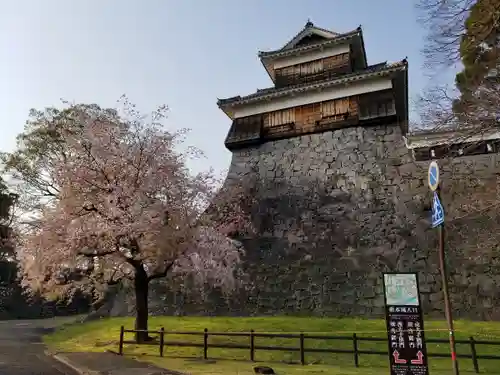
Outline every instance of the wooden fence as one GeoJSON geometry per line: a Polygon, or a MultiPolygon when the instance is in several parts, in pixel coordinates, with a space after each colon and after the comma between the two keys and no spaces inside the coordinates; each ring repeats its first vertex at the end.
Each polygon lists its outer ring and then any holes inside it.
{"type": "MultiPolygon", "coordinates": [[[[301,365],[306,365],[306,353],[327,353],[352,354],[354,366],[359,367],[359,355],[379,355],[388,356],[388,350],[360,350],[357,345],[361,342],[379,342],[387,344],[387,338],[360,337],[355,333],[350,336],[335,336],[302,334],[270,333],[258,333],[253,330],[249,332],[210,332],[205,328],[203,332],[185,331],[166,331],[163,327],[157,331],[146,331],[150,334],[159,334],[159,340],[144,343],[140,345],[149,345],[158,346],[160,356],[164,357],[164,346],[203,348],[203,359],[208,359],[208,348],[237,349],[249,350],[249,361],[255,361],[255,350],[299,352],[301,365]],[[304,340],[321,340],[352,341],[352,349],[330,348],[307,348],[304,340]],[[255,338],[274,338],[297,339],[298,347],[272,346],[255,345],[255,338]],[[227,343],[223,344],[209,344],[208,340],[209,336],[242,337],[248,337],[248,345],[227,343]],[[165,341],[167,335],[203,336],[203,342],[197,343],[189,342],[165,341]]],[[[469,345],[471,354],[457,354],[457,358],[464,358],[471,359],[475,372],[479,374],[479,360],[500,360],[500,356],[494,355],[481,355],[477,353],[477,345],[500,346],[500,341],[475,340],[472,336],[467,340],[456,340],[456,344],[464,344],[469,345]]],[[[138,330],[126,329],[121,325],[119,344],[119,354],[123,355],[124,344],[135,344],[137,342],[123,339],[126,333],[146,332],[138,330]]],[[[426,339],[426,343],[435,343],[450,344],[448,339],[426,339]]],[[[427,353],[428,357],[447,358],[451,355],[447,353],[427,353]]]]}

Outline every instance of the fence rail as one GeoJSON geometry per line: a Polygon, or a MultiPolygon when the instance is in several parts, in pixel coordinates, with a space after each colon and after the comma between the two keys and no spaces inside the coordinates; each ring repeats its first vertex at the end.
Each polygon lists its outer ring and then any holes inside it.
{"type": "MultiPolygon", "coordinates": [[[[124,340],[125,333],[145,332],[159,335],[159,340],[142,343],[139,345],[159,346],[159,356],[164,357],[164,346],[203,348],[203,358],[208,360],[208,349],[212,348],[249,350],[249,360],[255,361],[255,350],[299,352],[301,365],[306,365],[305,353],[314,353],[352,354],[354,365],[359,368],[359,355],[388,355],[388,350],[360,350],[358,343],[363,342],[382,342],[387,344],[388,339],[372,337],[360,337],[355,333],[350,336],[338,336],[299,334],[273,333],[259,333],[252,330],[248,332],[210,332],[205,328],[203,332],[185,331],[166,331],[163,327],[159,330],[140,330],[126,329],[122,326],[120,327],[119,354],[123,356],[125,344],[136,344],[136,341],[124,340]],[[306,340],[325,340],[352,341],[352,349],[332,348],[308,348],[304,345],[306,340]],[[255,344],[255,338],[273,338],[298,339],[298,347],[286,346],[264,346],[255,344]],[[249,341],[247,345],[241,344],[217,344],[208,342],[209,336],[238,337],[247,337],[249,341]],[[164,340],[167,335],[203,336],[203,341],[199,343],[164,340]]],[[[462,344],[469,345],[471,354],[456,354],[457,358],[471,359],[475,372],[479,374],[479,360],[500,360],[500,356],[494,355],[481,355],[477,353],[477,345],[500,346],[500,341],[475,340],[471,335],[468,340],[456,340],[456,344],[462,344]]],[[[451,354],[443,353],[427,353],[428,357],[443,358],[448,358],[451,354]]],[[[426,339],[426,343],[449,343],[448,339],[426,339]]]]}

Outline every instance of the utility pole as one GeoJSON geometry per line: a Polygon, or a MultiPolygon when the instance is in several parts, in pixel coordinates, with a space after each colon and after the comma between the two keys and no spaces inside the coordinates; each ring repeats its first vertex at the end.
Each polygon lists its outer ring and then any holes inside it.
{"type": "Polygon", "coordinates": [[[448,281],[448,277],[446,265],[445,246],[444,214],[444,210],[442,206],[441,201],[439,178],[439,168],[437,163],[434,161],[430,163],[428,173],[428,181],[431,191],[433,191],[432,220],[432,226],[437,227],[439,240],[438,249],[440,269],[445,309],[445,313],[449,331],[449,337],[451,356],[454,375],[459,375],[459,366],[456,354],[456,346],[453,322],[452,309],[449,294],[448,281]]]}

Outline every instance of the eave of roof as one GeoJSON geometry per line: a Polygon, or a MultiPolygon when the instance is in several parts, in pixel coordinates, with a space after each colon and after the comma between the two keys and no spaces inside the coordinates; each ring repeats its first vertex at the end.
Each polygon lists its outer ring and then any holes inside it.
{"type": "Polygon", "coordinates": [[[389,74],[396,71],[406,69],[407,65],[407,61],[403,60],[392,64],[376,64],[360,72],[348,74],[325,81],[307,83],[281,88],[270,88],[259,90],[255,93],[244,96],[237,96],[225,99],[219,99],[217,105],[222,109],[266,100],[306,91],[325,88],[341,84],[389,74]]]}
{"type": "Polygon", "coordinates": [[[493,128],[483,129],[472,127],[464,127],[456,129],[451,128],[445,129],[427,130],[414,132],[407,135],[405,141],[407,148],[414,149],[425,147],[431,147],[446,144],[461,143],[500,139],[500,130],[493,128]]]}
{"type": "Polygon", "coordinates": [[[360,34],[362,29],[359,27],[352,31],[343,34],[339,34],[335,37],[328,40],[323,41],[319,43],[301,46],[296,48],[282,49],[271,51],[259,51],[258,55],[261,60],[270,60],[275,58],[288,56],[307,51],[328,47],[328,46],[337,44],[360,34]]]}

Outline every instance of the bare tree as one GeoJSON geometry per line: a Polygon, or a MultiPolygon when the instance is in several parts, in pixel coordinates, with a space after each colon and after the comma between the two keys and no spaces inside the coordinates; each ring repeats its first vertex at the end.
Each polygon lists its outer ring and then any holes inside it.
{"type": "Polygon", "coordinates": [[[488,151],[493,151],[496,146],[487,143],[499,138],[499,110],[500,98],[498,65],[499,61],[500,13],[500,0],[417,0],[417,6],[422,24],[428,32],[423,52],[425,63],[424,69],[437,74],[451,67],[461,67],[453,82],[446,85],[430,84],[417,101],[417,111],[420,118],[417,128],[436,134],[437,144],[430,141],[425,146],[440,150],[440,164],[447,173],[444,199],[450,199],[447,210],[449,237],[455,252],[462,252],[459,259],[475,259],[478,266],[481,262],[493,268],[492,254],[498,254],[500,239],[496,234],[498,230],[500,197],[498,180],[495,173],[481,172],[474,168],[467,168],[467,164],[474,164],[478,159],[466,159],[457,164],[453,159],[462,155],[475,154],[478,147],[489,147],[488,151]]]}
{"type": "Polygon", "coordinates": [[[417,6],[421,15],[420,19],[427,31],[426,43],[423,52],[428,70],[435,72],[453,65],[461,64],[463,68],[455,77],[455,87],[433,86],[424,94],[420,108],[420,113],[428,127],[443,127],[456,126],[467,127],[472,125],[482,128],[485,123],[496,126],[498,115],[496,108],[498,101],[499,62],[500,14],[500,0],[418,0],[417,6]]]}
{"type": "Polygon", "coordinates": [[[424,55],[426,67],[431,70],[437,68],[448,67],[459,62],[461,58],[460,51],[460,45],[465,28],[465,21],[468,16],[472,6],[476,3],[476,0],[417,0],[416,7],[419,13],[418,19],[423,27],[427,31],[426,40],[422,51],[424,55]]]}

